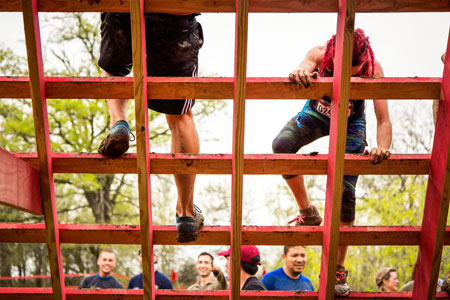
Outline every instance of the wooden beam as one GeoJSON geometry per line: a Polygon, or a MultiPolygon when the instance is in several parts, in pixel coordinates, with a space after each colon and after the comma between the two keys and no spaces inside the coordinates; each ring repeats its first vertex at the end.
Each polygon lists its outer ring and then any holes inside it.
{"type": "MultiPolygon", "coordinates": [[[[173,0],[169,1],[165,0],[145,0],[146,12],[184,13],[207,12],[236,12],[234,0],[216,0],[212,1],[196,0],[173,0]]],[[[365,0],[357,2],[356,9],[359,12],[446,12],[450,11],[450,6],[447,0],[389,0],[373,1],[365,0]]],[[[129,12],[128,8],[131,0],[123,0],[119,1],[115,0],[81,0],[77,1],[63,0],[39,0],[39,11],[48,12],[129,12]]],[[[338,0],[323,0],[309,1],[287,0],[252,0],[249,4],[249,12],[320,12],[324,13],[331,12],[337,12],[338,0]]],[[[20,0],[0,0],[0,11],[12,12],[21,11],[20,0]]]]}
{"type": "Polygon", "coordinates": [[[324,223],[319,290],[319,300],[333,299],[335,290],[337,257],[339,242],[339,232],[341,213],[343,174],[345,153],[347,125],[348,121],[347,113],[350,94],[350,83],[352,59],[353,42],[356,0],[343,0],[339,2],[334,62],[333,92],[330,125],[329,155],[328,164],[327,186],[325,204],[324,223]]]}
{"type": "Polygon", "coordinates": [[[40,195],[39,178],[39,172],[29,164],[18,158],[4,149],[0,148],[0,204],[5,205],[34,214],[41,215],[42,213],[42,204],[40,195]]]}
{"type": "Polygon", "coordinates": [[[54,299],[65,300],[65,287],[62,260],[59,237],[59,233],[57,212],[54,183],[52,169],[51,147],[50,142],[49,127],[44,79],[44,74],[40,36],[37,0],[22,0],[23,18],[30,78],[30,86],[33,110],[34,124],[39,166],[39,171],[40,187],[45,223],[45,228],[49,262],[54,299]]]}
{"type": "MultiPolygon", "coordinates": [[[[352,77],[351,82],[351,88],[350,95],[351,99],[388,99],[392,100],[399,99],[439,99],[441,87],[441,78],[416,77],[408,78],[381,78],[373,79],[352,77]]],[[[186,77],[153,77],[147,79],[148,97],[152,99],[178,99],[182,98],[195,99],[233,99],[233,78],[202,77],[198,78],[186,77]]],[[[46,97],[56,99],[103,99],[107,98],[122,99],[133,98],[133,83],[132,78],[87,78],[45,77],[46,97]]],[[[280,78],[248,77],[246,83],[247,99],[318,99],[326,95],[331,96],[332,92],[332,78],[326,78],[312,79],[311,86],[307,89],[301,88],[296,84],[289,82],[287,77],[280,78]]],[[[27,77],[0,77],[0,98],[30,98],[27,77]]]]}
{"type": "Polygon", "coordinates": [[[144,300],[155,300],[155,288],[153,283],[155,282],[154,272],[153,247],[153,230],[150,179],[149,140],[148,115],[147,86],[146,82],[147,76],[147,59],[144,8],[144,0],[131,0],[131,22],[132,44],[133,68],[134,92],[136,124],[137,167],[139,198],[139,212],[140,218],[141,240],[142,257],[144,300]]]}
{"type": "MultiPolygon", "coordinates": [[[[104,290],[88,290],[66,289],[67,297],[68,300],[107,300],[111,299],[120,300],[135,300],[142,299],[143,290],[108,289],[104,290]]],[[[156,290],[156,299],[161,300],[224,300],[228,299],[228,291],[199,291],[177,290],[156,290]]],[[[285,291],[241,291],[240,296],[242,299],[251,300],[269,299],[286,300],[291,299],[318,300],[317,292],[285,291]]],[[[52,290],[48,288],[0,288],[0,297],[3,299],[52,299],[52,290]]],[[[360,300],[380,299],[389,300],[407,300],[411,299],[411,293],[403,292],[392,293],[386,292],[353,292],[345,299],[360,300]]],[[[450,299],[450,296],[445,292],[435,294],[437,299],[450,299]]]]}
{"type": "MultiPolygon", "coordinates": [[[[291,173],[291,174],[322,175],[327,174],[328,155],[324,154],[316,155],[272,154],[244,154],[244,174],[260,174],[269,175],[291,173]]],[[[200,154],[196,155],[182,154],[148,154],[152,162],[150,168],[151,174],[231,174],[231,162],[232,156],[228,154],[200,154]]],[[[53,153],[53,173],[88,173],[111,174],[118,173],[137,174],[136,161],[136,154],[126,154],[118,158],[107,158],[98,154],[53,153]]],[[[368,156],[345,154],[344,174],[379,175],[393,175],[397,174],[412,175],[428,175],[431,155],[424,154],[391,155],[389,159],[378,165],[371,165],[368,156]]],[[[36,154],[13,153],[14,155],[32,166],[37,168],[38,163],[36,154]]]]}
{"type": "Polygon", "coordinates": [[[422,225],[421,238],[419,249],[417,264],[417,271],[415,274],[415,283],[413,293],[413,299],[434,299],[439,272],[442,254],[442,249],[444,242],[444,236],[449,208],[450,194],[450,121],[449,117],[450,113],[450,31],[447,44],[446,60],[444,66],[442,93],[443,97],[439,103],[431,161],[422,225]]]}
{"type": "MultiPolygon", "coordinates": [[[[399,246],[419,246],[421,226],[392,226],[386,227],[372,226],[340,227],[340,234],[339,245],[366,246],[384,245],[399,246]]],[[[102,225],[60,224],[60,235],[61,243],[78,244],[140,244],[140,226],[124,225],[102,225]]],[[[322,227],[304,227],[300,228],[285,226],[242,226],[242,245],[285,245],[295,239],[306,245],[322,245],[322,227]]],[[[0,223],[0,243],[45,243],[45,229],[44,224],[0,223]]],[[[192,244],[201,245],[230,245],[230,226],[207,226],[202,229],[198,241],[192,244]]],[[[153,226],[154,234],[154,244],[163,245],[179,245],[175,241],[176,231],[175,226],[153,226]]],[[[444,245],[450,245],[450,225],[445,229],[444,245]]]]}
{"type": "Polygon", "coordinates": [[[233,117],[233,137],[232,160],[232,183],[231,192],[232,196],[231,203],[231,229],[230,234],[231,246],[231,254],[230,258],[231,266],[229,299],[232,300],[238,300],[240,293],[241,245],[242,241],[242,211],[243,189],[244,159],[244,143],[245,121],[246,84],[247,58],[248,26],[248,0],[235,0],[236,7],[235,28],[235,45],[234,68],[233,117]]]}

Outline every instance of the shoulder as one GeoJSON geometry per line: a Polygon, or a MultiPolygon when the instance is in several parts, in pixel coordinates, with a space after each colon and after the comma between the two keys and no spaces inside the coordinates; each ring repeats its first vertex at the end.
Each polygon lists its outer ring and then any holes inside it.
{"type": "Polygon", "coordinates": [[[155,271],[155,282],[156,280],[160,281],[158,283],[159,289],[172,289],[173,287],[171,282],[169,278],[164,274],[158,271],[155,271]]]}
{"type": "Polygon", "coordinates": [[[128,289],[132,289],[139,288],[139,282],[142,282],[142,273],[137,275],[136,275],[131,278],[128,285],[128,289]]]}
{"type": "Polygon", "coordinates": [[[111,276],[110,280],[113,284],[113,287],[116,288],[123,288],[123,285],[113,276],[111,276]]]}
{"type": "MultiPolygon", "coordinates": [[[[380,62],[375,58],[375,63],[374,61],[375,69],[374,76],[377,77],[384,77],[384,72],[380,62]]],[[[371,69],[371,66],[370,67],[371,69]]]]}

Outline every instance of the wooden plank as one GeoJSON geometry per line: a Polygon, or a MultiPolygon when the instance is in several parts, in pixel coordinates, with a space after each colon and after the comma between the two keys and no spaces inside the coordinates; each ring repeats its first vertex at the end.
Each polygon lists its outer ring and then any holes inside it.
{"type": "Polygon", "coordinates": [[[245,114],[246,88],[247,55],[248,27],[248,0],[236,0],[235,35],[234,77],[233,108],[233,139],[232,158],[231,215],[231,230],[230,234],[231,246],[230,267],[231,272],[229,282],[230,289],[229,300],[238,300],[240,293],[240,282],[242,230],[242,204],[243,194],[244,148],[245,114]]]}
{"type": "Polygon", "coordinates": [[[41,215],[42,213],[42,206],[40,194],[39,179],[38,171],[29,164],[18,158],[4,149],[0,148],[0,204],[5,205],[34,214],[41,215]]]}
{"type": "Polygon", "coordinates": [[[54,299],[65,300],[65,287],[62,260],[59,237],[59,233],[57,212],[54,183],[52,169],[51,147],[50,143],[46,96],[45,92],[44,75],[37,5],[37,0],[22,0],[24,27],[28,61],[28,66],[30,77],[30,84],[37,149],[39,164],[39,171],[40,187],[45,223],[45,228],[49,262],[54,299]]]}
{"type": "Polygon", "coordinates": [[[327,186],[325,204],[323,239],[319,288],[319,299],[323,300],[328,299],[333,299],[336,279],[336,273],[337,255],[339,243],[339,233],[342,197],[343,173],[345,153],[347,122],[348,123],[347,111],[350,94],[350,84],[352,57],[356,0],[341,0],[339,4],[335,46],[333,87],[332,110],[330,125],[329,156],[328,165],[327,186]]]}
{"type": "Polygon", "coordinates": [[[450,109],[450,31],[447,44],[446,60],[444,66],[444,70],[442,84],[442,97],[438,108],[430,169],[422,225],[421,237],[417,263],[417,271],[415,275],[415,283],[413,293],[413,299],[434,299],[439,272],[442,254],[442,249],[444,242],[444,236],[449,208],[450,194],[450,121],[449,117],[450,109]]]}
{"type": "MultiPolygon", "coordinates": [[[[68,300],[83,300],[88,299],[99,300],[116,299],[131,300],[142,299],[142,290],[122,290],[118,289],[102,290],[88,290],[66,289],[67,297],[68,300]]],[[[227,291],[199,291],[177,290],[156,290],[156,299],[161,300],[178,300],[182,299],[191,300],[223,300],[228,299],[227,291]]],[[[266,299],[275,299],[280,300],[298,298],[305,300],[314,300],[318,299],[317,292],[283,291],[241,291],[241,298],[249,300],[266,299]]],[[[0,288],[0,296],[4,299],[52,299],[52,291],[48,288],[0,288]]],[[[353,292],[345,299],[360,300],[380,299],[389,300],[402,300],[411,299],[411,293],[404,292],[402,293],[357,292],[353,292]]],[[[450,295],[443,292],[435,294],[437,299],[450,299],[450,295]]]]}
{"type": "MultiPolygon", "coordinates": [[[[446,12],[450,11],[449,3],[445,0],[383,0],[375,1],[363,0],[357,2],[356,10],[359,12],[446,12]]],[[[212,1],[198,0],[192,0],[188,1],[184,0],[145,0],[146,12],[184,13],[205,12],[235,12],[235,4],[233,0],[216,0],[212,1]]],[[[129,12],[128,8],[131,0],[80,0],[76,1],[66,0],[39,0],[39,11],[50,12],[129,12]]],[[[323,0],[309,1],[287,0],[252,0],[249,4],[249,12],[337,12],[338,0],[323,0]]],[[[12,12],[17,11],[21,11],[20,0],[0,0],[0,11],[12,12]]]]}
{"type": "Polygon", "coordinates": [[[134,90],[136,125],[137,171],[138,176],[139,206],[142,257],[144,300],[155,300],[155,288],[153,283],[155,282],[154,272],[153,249],[153,230],[150,179],[149,140],[148,115],[147,86],[146,82],[147,76],[147,60],[144,9],[144,0],[131,0],[131,21],[132,43],[133,67],[134,90]]]}
{"type": "MultiPolygon", "coordinates": [[[[411,226],[360,226],[340,228],[339,245],[366,246],[384,245],[399,246],[419,246],[421,227],[411,226]]],[[[60,224],[60,235],[61,243],[78,244],[140,244],[140,226],[126,225],[65,224],[60,224]]],[[[242,245],[285,245],[294,240],[300,241],[306,245],[322,245],[322,227],[304,227],[300,228],[285,226],[242,226],[242,245]]],[[[44,224],[0,223],[0,243],[45,243],[45,229],[44,224]]],[[[201,232],[196,245],[228,245],[230,241],[230,226],[206,226],[201,232]]],[[[175,226],[153,226],[154,234],[154,243],[160,245],[179,245],[175,241],[176,231],[175,226]]],[[[444,244],[450,246],[450,225],[445,231],[444,244]]]]}
{"type": "MultiPolygon", "coordinates": [[[[352,77],[350,97],[356,99],[438,99],[440,94],[441,84],[441,78],[416,77],[408,78],[381,78],[371,79],[352,77]]],[[[148,78],[148,98],[153,99],[178,99],[182,98],[203,99],[233,99],[233,78],[202,77],[198,78],[186,77],[158,77],[156,78],[148,78]]],[[[132,78],[96,78],[45,77],[47,97],[57,99],[104,99],[110,97],[117,99],[124,99],[133,98],[133,87],[132,78]]],[[[312,79],[312,85],[307,89],[303,89],[289,81],[287,77],[280,78],[248,77],[246,86],[247,94],[247,99],[317,99],[332,94],[332,78],[326,78],[312,79]]],[[[0,77],[0,98],[30,98],[27,77],[0,77]]]]}
{"type": "MultiPolygon", "coordinates": [[[[262,174],[269,175],[290,173],[294,174],[315,175],[327,174],[328,155],[323,154],[317,155],[269,154],[244,154],[244,174],[262,174]]],[[[148,155],[152,162],[150,170],[152,174],[231,174],[231,162],[232,156],[228,154],[153,154],[148,155]]],[[[118,158],[107,158],[98,154],[53,153],[53,173],[88,173],[111,174],[117,173],[132,174],[137,174],[136,161],[136,154],[126,154],[118,158]]],[[[389,159],[378,165],[371,165],[368,156],[345,154],[344,174],[379,175],[393,175],[397,174],[412,175],[421,175],[428,174],[431,154],[423,154],[391,155],[389,159]]],[[[17,157],[37,168],[38,163],[36,154],[13,153],[17,157]]]]}

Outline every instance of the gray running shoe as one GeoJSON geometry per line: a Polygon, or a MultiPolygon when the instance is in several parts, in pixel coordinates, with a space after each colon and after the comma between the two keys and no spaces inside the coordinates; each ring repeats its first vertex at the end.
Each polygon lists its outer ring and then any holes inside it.
{"type": "Polygon", "coordinates": [[[350,289],[348,285],[346,280],[348,275],[348,271],[346,270],[342,271],[337,271],[336,274],[335,292],[335,296],[340,297],[344,297],[349,295],[350,291],[350,289]]]}
{"type": "Polygon", "coordinates": [[[322,219],[318,212],[316,208],[312,205],[311,207],[313,211],[313,215],[311,216],[307,216],[301,215],[301,213],[295,218],[288,222],[288,224],[295,222],[295,226],[318,226],[322,223],[322,219]]]}
{"type": "Polygon", "coordinates": [[[176,238],[179,243],[186,243],[196,241],[198,237],[198,234],[203,226],[204,221],[204,217],[201,212],[200,208],[194,205],[195,213],[195,217],[180,217],[176,214],[177,238],[176,238]]]}

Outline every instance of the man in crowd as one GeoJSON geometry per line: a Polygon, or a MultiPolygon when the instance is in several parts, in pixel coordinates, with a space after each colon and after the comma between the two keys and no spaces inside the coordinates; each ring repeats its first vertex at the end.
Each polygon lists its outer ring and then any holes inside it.
{"type": "Polygon", "coordinates": [[[99,268],[99,272],[97,274],[85,277],[82,281],[79,286],[80,289],[90,288],[97,289],[121,289],[124,287],[113,277],[112,273],[116,265],[116,257],[113,251],[109,249],[104,249],[106,250],[102,250],[97,260],[97,264],[99,268]]]}
{"type": "MultiPolygon", "coordinates": [[[[240,290],[267,290],[263,283],[261,283],[255,275],[258,270],[258,265],[261,265],[260,260],[260,256],[258,248],[255,246],[241,246],[241,255],[240,278],[240,290]]],[[[231,274],[230,267],[231,261],[230,262],[231,247],[228,251],[221,252],[217,255],[226,257],[227,261],[227,272],[229,276],[231,274]]]]}
{"type": "MultiPolygon", "coordinates": [[[[318,100],[308,100],[303,109],[287,122],[273,142],[273,153],[296,153],[302,147],[324,136],[329,135],[331,111],[331,98],[326,96],[318,100]]],[[[323,77],[332,77],[334,73],[335,35],[325,45],[312,48],[301,63],[289,76],[291,81],[307,88],[310,86],[310,79],[316,71],[323,77]]],[[[374,54],[367,38],[361,28],[354,31],[351,75],[357,77],[385,77],[380,62],[374,58],[374,54]]],[[[351,100],[349,102],[346,146],[345,153],[363,153],[367,144],[366,137],[365,100],[351,100]]],[[[389,157],[392,137],[392,126],[389,115],[387,99],[373,100],[377,124],[377,147],[373,147],[370,153],[371,164],[378,164],[389,157]]],[[[300,214],[289,223],[294,222],[296,226],[317,226],[321,224],[322,219],[317,210],[309,201],[304,182],[303,175],[289,174],[282,174],[292,192],[299,207],[300,214]]],[[[343,181],[341,215],[341,226],[352,226],[355,218],[355,206],[356,202],[355,191],[358,175],[344,175],[343,181]]],[[[335,294],[339,296],[347,296],[350,291],[347,281],[347,272],[344,265],[348,246],[338,246],[335,294]]]]}
{"type": "Polygon", "coordinates": [[[199,254],[197,261],[196,268],[198,273],[198,277],[197,282],[192,285],[188,287],[188,290],[204,290],[208,291],[219,290],[227,290],[227,282],[225,277],[218,266],[214,265],[214,258],[209,252],[203,252],[199,254]]]}
{"type": "Polygon", "coordinates": [[[313,291],[314,289],[310,280],[302,274],[306,266],[307,260],[306,250],[305,246],[284,246],[284,250],[282,256],[284,262],[284,266],[268,273],[261,280],[268,290],[295,291],[313,291]]]}
{"type": "MultiPolygon", "coordinates": [[[[155,289],[173,289],[172,283],[168,277],[162,273],[156,270],[157,258],[156,254],[155,256],[154,254],[155,276],[154,275],[155,283],[155,289]]],[[[128,285],[128,289],[143,289],[143,282],[142,273],[139,274],[132,277],[128,285]]],[[[140,263],[141,265],[142,263],[142,254],[140,249],[138,253],[139,255],[138,259],[140,263]]]]}
{"type": "MultiPolygon", "coordinates": [[[[198,53],[203,44],[203,34],[201,26],[196,20],[196,14],[184,15],[177,15],[157,13],[146,13],[145,17],[147,49],[147,70],[148,76],[197,76],[198,70],[198,53]]],[[[100,56],[98,64],[103,70],[103,75],[108,77],[125,76],[130,73],[132,66],[132,60],[130,14],[126,13],[101,13],[101,33],[100,56]]],[[[148,108],[166,114],[166,119],[172,134],[171,139],[171,153],[199,153],[199,139],[193,119],[192,109],[195,99],[165,100],[148,100],[148,108]]],[[[174,177],[178,193],[176,209],[177,241],[183,243],[195,241],[203,224],[204,218],[200,210],[195,208],[193,202],[195,174],[176,174],[174,177]]],[[[109,133],[99,146],[99,153],[112,157],[117,157],[126,152],[129,147],[130,131],[127,121],[127,109],[128,99],[106,99],[111,120],[109,133]]]]}

